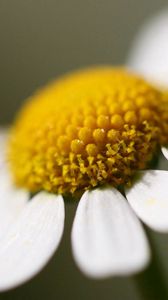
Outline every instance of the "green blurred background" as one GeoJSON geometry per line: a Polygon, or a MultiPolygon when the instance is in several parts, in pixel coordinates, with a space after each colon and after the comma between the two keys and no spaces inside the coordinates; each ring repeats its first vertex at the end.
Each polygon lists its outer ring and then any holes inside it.
{"type": "MultiPolygon", "coordinates": [[[[0,124],[9,124],[23,100],[37,88],[56,76],[73,69],[92,64],[124,64],[134,36],[142,23],[151,15],[164,7],[167,1],[161,0],[116,0],[34,0],[0,0],[0,118],[0,124]]],[[[0,294],[0,299],[49,299],[98,300],[102,299],[127,300],[136,300],[140,299],[131,277],[119,279],[115,278],[102,281],[95,281],[87,279],[78,271],[71,256],[70,241],[70,230],[76,206],[67,204],[66,209],[66,224],[64,237],[58,251],[46,268],[35,278],[21,287],[9,292],[0,294]]],[[[168,278],[168,236],[152,233],[153,238],[158,250],[161,267],[168,278]]]]}

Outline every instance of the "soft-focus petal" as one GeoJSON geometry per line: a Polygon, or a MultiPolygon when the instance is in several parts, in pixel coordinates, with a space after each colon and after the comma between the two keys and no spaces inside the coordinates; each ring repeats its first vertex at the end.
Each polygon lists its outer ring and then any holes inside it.
{"type": "Polygon", "coordinates": [[[162,147],[162,152],[166,159],[168,160],[168,149],[166,147],[162,147]]]}
{"type": "Polygon", "coordinates": [[[1,172],[1,168],[5,165],[4,164],[6,161],[6,143],[8,135],[8,130],[6,129],[0,128],[0,170],[1,172]]]}
{"type": "Polygon", "coordinates": [[[2,128],[1,126],[0,131],[0,146],[2,142],[3,144],[4,140],[5,142],[8,135],[8,129],[6,128],[2,128]]]}
{"type": "Polygon", "coordinates": [[[8,167],[8,163],[6,159],[6,146],[8,135],[8,129],[2,128],[0,128],[0,240],[6,233],[7,229],[13,221],[17,218],[21,211],[24,207],[29,198],[29,194],[25,191],[14,186],[11,177],[10,172],[8,167]]]}
{"type": "Polygon", "coordinates": [[[24,210],[10,228],[4,237],[0,242],[0,290],[6,290],[19,285],[32,277],[41,270],[51,257],[58,246],[63,232],[64,222],[64,205],[62,197],[42,192],[37,195],[29,202],[26,205],[24,210]]]}
{"type": "Polygon", "coordinates": [[[142,220],[145,223],[153,229],[159,231],[164,232],[168,232],[168,171],[162,171],[148,170],[150,171],[139,172],[140,176],[139,180],[136,182],[134,184],[130,189],[126,191],[126,196],[129,202],[133,209],[136,213],[142,220]]]}
{"type": "Polygon", "coordinates": [[[127,61],[127,65],[136,71],[140,73],[156,84],[167,87],[168,85],[168,9],[164,9],[164,11],[160,11],[155,15],[148,19],[146,23],[142,27],[138,35],[136,36],[131,49],[129,57],[127,61]]]}
{"type": "Polygon", "coordinates": [[[0,240],[5,234],[6,236],[6,231],[8,228],[18,216],[23,209],[25,205],[29,198],[29,195],[27,191],[18,188],[13,185],[8,169],[6,167],[2,167],[0,171],[0,240]]]}
{"type": "Polygon", "coordinates": [[[130,208],[126,200],[117,190],[110,188],[105,189],[96,189],[89,192],[85,192],[81,199],[77,209],[72,231],[72,248],[74,257],[80,269],[88,276],[98,278],[114,275],[122,275],[136,273],[145,267],[150,259],[148,244],[141,225],[139,221],[130,208]]]}

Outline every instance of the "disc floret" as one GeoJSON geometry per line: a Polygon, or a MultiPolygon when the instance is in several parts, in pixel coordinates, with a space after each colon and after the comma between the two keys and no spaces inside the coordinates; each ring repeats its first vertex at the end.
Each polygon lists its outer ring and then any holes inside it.
{"type": "Polygon", "coordinates": [[[56,81],[39,91],[29,99],[19,114],[12,129],[9,150],[9,159],[16,184],[25,187],[33,192],[41,190],[45,190],[63,194],[72,193],[105,184],[116,186],[124,184],[130,184],[132,177],[136,170],[146,168],[160,146],[167,143],[168,129],[168,101],[163,94],[140,78],[125,71],[117,68],[105,67],[107,68],[96,68],[75,73],[56,81]]]}

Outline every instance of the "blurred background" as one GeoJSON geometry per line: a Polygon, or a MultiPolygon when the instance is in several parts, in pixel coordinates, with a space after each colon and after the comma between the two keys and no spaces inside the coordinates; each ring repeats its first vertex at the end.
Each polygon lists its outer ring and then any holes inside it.
{"type": "MultiPolygon", "coordinates": [[[[1,125],[9,124],[23,101],[27,97],[37,88],[53,78],[70,70],[93,64],[124,64],[133,39],[141,25],[151,15],[164,8],[166,1],[162,0],[129,0],[125,1],[119,0],[26,0],[0,0],[0,7],[0,121],[1,125]]],[[[76,207],[67,203],[66,210],[66,222],[65,235],[58,251],[46,268],[35,278],[21,287],[9,292],[0,294],[0,299],[50,299],[73,299],[88,300],[93,299],[136,300],[140,299],[132,278],[115,278],[102,281],[95,281],[87,279],[78,271],[71,257],[70,240],[70,230],[76,207]]],[[[168,277],[168,261],[166,266],[168,247],[168,236],[151,233],[158,250],[161,267],[165,273],[165,278],[168,277]]]]}

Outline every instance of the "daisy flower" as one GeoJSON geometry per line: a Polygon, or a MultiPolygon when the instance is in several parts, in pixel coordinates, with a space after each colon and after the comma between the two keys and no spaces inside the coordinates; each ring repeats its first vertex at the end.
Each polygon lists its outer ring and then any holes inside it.
{"type": "Polygon", "coordinates": [[[132,69],[146,77],[149,80],[160,86],[167,87],[168,85],[168,24],[168,8],[163,10],[165,11],[161,11],[147,20],[140,29],[138,34],[136,35],[131,48],[127,62],[127,65],[132,69]]]}
{"type": "Polygon", "coordinates": [[[73,225],[71,238],[73,256],[80,270],[89,277],[102,278],[109,276],[134,274],[144,269],[150,261],[150,248],[142,225],[138,217],[145,223],[155,230],[164,232],[168,230],[168,208],[167,193],[168,171],[150,170],[152,161],[159,156],[160,151],[168,142],[168,101],[166,95],[149,84],[143,79],[121,68],[113,68],[109,66],[93,68],[67,75],[38,91],[31,97],[27,101],[17,116],[13,126],[7,134],[7,143],[5,133],[1,132],[0,179],[0,236],[1,240],[0,255],[0,290],[5,290],[18,285],[33,277],[47,262],[57,248],[63,232],[64,222],[64,199],[69,198],[73,202],[79,201],[73,225]]]}

